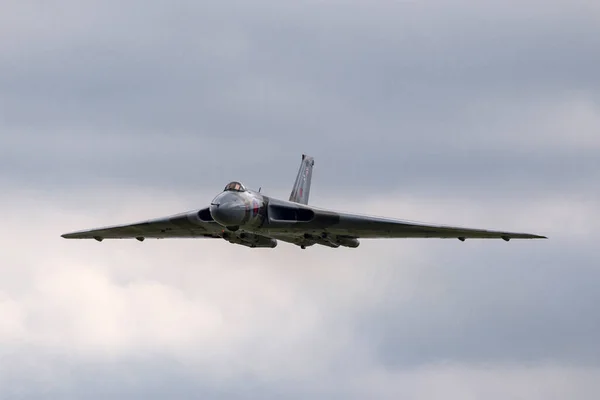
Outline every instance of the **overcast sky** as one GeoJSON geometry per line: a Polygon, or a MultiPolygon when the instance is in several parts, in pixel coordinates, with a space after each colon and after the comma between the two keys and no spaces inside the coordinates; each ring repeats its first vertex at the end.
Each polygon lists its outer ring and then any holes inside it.
{"type": "Polygon", "coordinates": [[[4,0],[0,17],[0,172],[2,220],[0,266],[0,398],[138,399],[155,398],[232,398],[597,399],[600,395],[600,256],[600,75],[600,3],[591,0],[451,1],[112,1],[62,1],[4,0]],[[323,207],[428,222],[528,232],[550,236],[545,241],[365,240],[358,249],[300,248],[282,243],[274,250],[249,249],[219,240],[68,241],[59,237],[65,232],[156,217],[206,206],[228,181],[237,180],[276,197],[288,197],[303,152],[316,157],[310,203],[323,207]]]}

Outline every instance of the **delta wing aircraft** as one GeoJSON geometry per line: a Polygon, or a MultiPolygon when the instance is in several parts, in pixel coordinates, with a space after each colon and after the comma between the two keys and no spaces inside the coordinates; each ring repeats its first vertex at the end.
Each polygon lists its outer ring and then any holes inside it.
{"type": "Polygon", "coordinates": [[[130,224],[113,226],[64,234],[63,238],[86,239],[92,238],[96,240],[132,238],[142,241],[147,238],[221,238],[231,243],[252,247],[275,248],[279,240],[296,245],[303,249],[316,244],[333,248],[344,247],[355,248],[359,246],[359,239],[378,238],[455,238],[463,241],[468,238],[487,239],[523,239],[546,238],[538,235],[427,224],[393,219],[338,212],[308,205],[314,161],[313,157],[302,155],[302,161],[288,201],[273,198],[247,188],[239,182],[230,182],[212,201],[208,207],[166,217],[130,224]]]}

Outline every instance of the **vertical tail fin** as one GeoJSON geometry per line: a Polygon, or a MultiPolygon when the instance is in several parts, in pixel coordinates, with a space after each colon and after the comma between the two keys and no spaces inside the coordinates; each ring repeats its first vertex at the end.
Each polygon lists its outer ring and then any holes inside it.
{"type": "Polygon", "coordinates": [[[297,175],[289,200],[295,202],[302,204],[308,204],[308,198],[309,198],[311,182],[313,165],[314,165],[314,161],[313,157],[308,156],[304,154],[302,156],[302,162],[297,175]]]}

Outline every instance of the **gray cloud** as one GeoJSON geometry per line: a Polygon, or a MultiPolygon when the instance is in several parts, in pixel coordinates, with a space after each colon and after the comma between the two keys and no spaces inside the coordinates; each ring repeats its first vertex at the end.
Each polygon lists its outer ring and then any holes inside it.
{"type": "Polygon", "coordinates": [[[586,246],[568,249],[520,249],[518,264],[511,253],[505,249],[470,249],[469,254],[447,250],[443,263],[438,261],[439,266],[424,264],[423,279],[418,281],[416,290],[422,289],[424,293],[399,304],[392,294],[363,320],[358,321],[358,330],[364,333],[364,340],[374,344],[385,364],[408,369],[412,364],[433,363],[440,360],[463,360],[478,364],[511,363],[534,364],[542,362],[558,362],[567,364],[597,365],[600,355],[595,339],[600,322],[594,310],[594,287],[599,278],[594,255],[586,255],[586,246]],[[436,284],[443,286],[440,293],[431,289],[436,284]],[[488,259],[483,265],[481,259],[488,259]]]}
{"type": "Polygon", "coordinates": [[[467,2],[307,2],[288,4],[269,2],[99,2],[9,3],[0,19],[0,181],[5,189],[2,243],[10,243],[0,256],[0,355],[0,397],[220,397],[359,397],[466,398],[481,395],[597,398],[600,321],[596,315],[598,192],[600,142],[599,67],[600,9],[588,2],[536,1],[482,4],[467,2]],[[228,180],[238,179],[282,198],[289,194],[301,151],[316,156],[312,201],[320,206],[425,221],[538,232],[551,237],[545,242],[365,241],[357,251],[300,250],[284,245],[271,252],[253,252],[218,241],[72,242],[58,237],[66,231],[163,215],[205,205],[228,180]]]}

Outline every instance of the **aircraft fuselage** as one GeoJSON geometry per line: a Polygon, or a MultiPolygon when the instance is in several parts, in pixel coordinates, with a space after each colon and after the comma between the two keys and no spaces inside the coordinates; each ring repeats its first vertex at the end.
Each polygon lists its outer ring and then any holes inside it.
{"type": "Polygon", "coordinates": [[[235,231],[241,227],[248,228],[257,228],[263,224],[266,214],[266,209],[267,203],[262,195],[256,192],[248,190],[241,192],[229,191],[225,191],[216,196],[211,202],[209,210],[214,221],[230,230],[235,231]]]}

